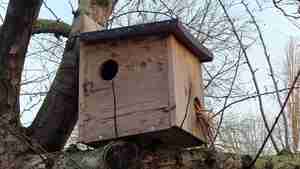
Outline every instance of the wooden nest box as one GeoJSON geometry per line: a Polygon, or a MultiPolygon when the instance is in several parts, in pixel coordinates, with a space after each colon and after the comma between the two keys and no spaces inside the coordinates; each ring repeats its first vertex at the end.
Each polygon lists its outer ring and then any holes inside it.
{"type": "Polygon", "coordinates": [[[170,20],[154,23],[131,26],[108,30],[83,33],[80,36],[81,43],[80,64],[79,123],[79,138],[82,143],[100,143],[119,138],[125,139],[129,138],[140,139],[147,142],[156,141],[170,145],[185,147],[195,146],[207,141],[207,130],[202,128],[207,124],[197,118],[195,106],[198,102],[198,106],[203,107],[203,91],[201,63],[212,60],[212,54],[204,47],[176,20],[170,20]]]}

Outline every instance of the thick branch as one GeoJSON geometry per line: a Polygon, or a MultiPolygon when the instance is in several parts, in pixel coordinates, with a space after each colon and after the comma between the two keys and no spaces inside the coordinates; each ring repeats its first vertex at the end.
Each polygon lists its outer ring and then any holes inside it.
{"type": "Polygon", "coordinates": [[[78,63],[79,57],[79,50],[80,46],[79,41],[76,37],[76,33],[82,32],[84,27],[88,27],[91,25],[86,25],[93,21],[102,25],[106,22],[111,13],[113,0],[102,0],[109,2],[109,5],[100,5],[98,0],[95,8],[95,0],[81,0],[80,9],[84,11],[89,10],[90,15],[85,15],[88,13],[83,12],[76,18],[72,27],[72,34],[67,43],[63,59],[50,90],[36,118],[29,129],[29,133],[32,138],[38,141],[40,145],[48,151],[51,152],[60,150],[64,146],[76,123],[78,118],[78,75],[79,67],[78,63]],[[94,8],[90,8],[92,5],[94,8]]]}
{"type": "Polygon", "coordinates": [[[58,36],[62,36],[67,38],[69,35],[71,31],[71,26],[68,24],[60,21],[44,19],[38,19],[33,26],[33,32],[31,33],[35,34],[48,33],[52,33],[58,36]]]}
{"type": "MultiPolygon", "coordinates": [[[[66,44],[65,50],[64,52],[62,61],[50,90],[44,102],[35,119],[29,129],[29,135],[41,145],[42,147],[51,152],[60,150],[64,145],[72,131],[77,121],[78,117],[78,73],[79,67],[78,63],[79,57],[79,41],[75,36],[71,34],[66,44]]],[[[75,17],[75,22],[80,19],[75,17]]]]}
{"type": "MultiPolygon", "coordinates": [[[[66,38],[68,38],[69,35],[71,31],[71,26],[68,24],[64,22],[53,20],[43,19],[39,19],[34,23],[32,31],[32,35],[41,34],[51,33],[56,35],[57,36],[62,36],[66,38]]],[[[0,27],[0,32],[2,28],[3,27],[0,27]]]]}
{"type": "MultiPolygon", "coordinates": [[[[107,145],[104,147],[91,151],[79,151],[75,148],[66,153],[57,155],[58,159],[53,167],[53,168],[58,169],[98,169],[110,168],[115,169],[137,169],[141,168],[154,169],[205,169],[207,168],[216,169],[241,169],[249,164],[251,157],[246,155],[242,156],[238,155],[221,153],[205,148],[201,148],[190,150],[186,150],[159,148],[150,151],[146,149],[137,147],[133,144],[123,143],[116,143],[107,145]]],[[[37,161],[44,162],[40,160],[39,161],[37,156],[37,161]]],[[[32,164],[39,164],[38,162],[32,164]]]]}
{"type": "Polygon", "coordinates": [[[0,132],[1,136],[0,141],[0,164],[1,168],[20,168],[21,163],[16,162],[22,152],[24,152],[28,147],[26,139],[22,139],[18,135],[22,135],[21,126],[19,122],[19,95],[21,76],[27,49],[32,32],[32,26],[38,16],[40,8],[42,4],[42,0],[28,0],[24,1],[16,0],[10,0],[8,6],[4,23],[0,32],[0,94],[0,132]],[[15,145],[13,146],[7,146],[9,145],[15,145]]]}

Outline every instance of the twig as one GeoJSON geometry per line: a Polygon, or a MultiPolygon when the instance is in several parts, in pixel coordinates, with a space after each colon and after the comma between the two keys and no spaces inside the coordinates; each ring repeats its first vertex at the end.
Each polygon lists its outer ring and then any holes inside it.
{"type": "Polygon", "coordinates": [[[68,1],[68,2],[71,8],[73,16],[74,15],[76,14],[76,11],[71,1],[71,0],[68,1]]]}
{"type": "MultiPolygon", "coordinates": [[[[229,91],[226,98],[225,99],[224,103],[224,107],[226,107],[227,104],[230,96],[232,93],[233,88],[237,78],[238,74],[239,67],[239,63],[241,59],[241,51],[240,51],[238,59],[236,68],[234,73],[234,77],[233,77],[229,91]]],[[[224,115],[224,113],[225,109],[221,112],[221,115],[218,126],[217,127],[216,132],[211,144],[211,148],[213,146],[215,142],[220,131],[221,126],[223,121],[224,115]]]]}
{"type": "MultiPolygon", "coordinates": [[[[259,26],[256,21],[256,20],[254,16],[251,12],[247,4],[243,1],[241,3],[243,4],[246,10],[250,16],[253,24],[254,24],[259,35],[259,38],[261,42],[263,49],[265,58],[266,58],[268,65],[270,73],[271,78],[276,92],[276,97],[280,107],[284,106],[283,105],[283,103],[281,101],[279,92],[279,88],[274,75],[273,65],[272,67],[270,56],[267,50],[266,44],[265,44],[263,36],[259,26]]],[[[289,149],[288,134],[288,124],[287,120],[286,113],[282,113],[283,120],[285,133],[285,147],[289,149]]]]}
{"type": "MultiPolygon", "coordinates": [[[[260,91],[257,79],[256,78],[255,72],[256,72],[253,68],[251,64],[246,50],[244,45],[243,45],[242,41],[239,36],[236,29],[232,19],[231,18],[228,13],[222,1],[223,0],[218,0],[218,1],[222,8],[230,24],[231,24],[232,30],[241,48],[244,55],[249,69],[252,76],[252,80],[254,84],[255,90],[256,88],[257,93],[260,94],[260,91]]],[[[266,117],[264,110],[263,105],[262,97],[259,95],[258,98],[259,108],[266,128],[269,133],[270,131],[270,130],[266,117]]],[[[274,147],[277,153],[279,152],[279,149],[272,135],[271,138],[274,147]]]]}
{"type": "Polygon", "coordinates": [[[155,11],[141,10],[137,9],[139,10],[125,12],[118,15],[112,16],[111,19],[110,19],[106,22],[110,23],[114,22],[112,21],[123,16],[129,15],[130,14],[141,13],[154,14],[166,16],[170,18],[172,18],[172,16],[167,14],[167,13],[155,11]]]}
{"type": "Polygon", "coordinates": [[[43,3],[46,8],[47,9],[48,9],[51,14],[55,17],[57,21],[60,21],[60,19],[55,13],[47,4],[45,0],[43,2],[43,3]]]}
{"type": "Polygon", "coordinates": [[[168,6],[164,1],[165,0],[159,0],[162,5],[166,8],[171,15],[172,19],[178,19],[178,17],[174,11],[170,8],[168,6]]]}
{"type": "Polygon", "coordinates": [[[280,1],[276,2],[275,0],[272,0],[274,7],[278,9],[283,15],[289,18],[295,19],[299,19],[300,17],[300,16],[291,15],[285,12],[285,10],[279,6],[280,1]]]}
{"type": "MultiPolygon", "coordinates": [[[[259,95],[262,96],[267,95],[271,95],[276,93],[276,91],[271,91],[273,92],[268,92],[262,93],[258,95],[259,94],[248,96],[246,97],[232,102],[226,106],[224,107],[212,116],[211,118],[215,118],[217,116],[223,111],[228,108],[231,107],[231,106],[244,101],[251,99],[253,99],[259,96],[259,95]]],[[[291,89],[289,88],[285,89],[282,89],[277,92],[283,92],[291,89]]],[[[225,96],[224,96],[225,98],[227,97],[225,96]]]]}
{"type": "Polygon", "coordinates": [[[288,102],[290,96],[294,90],[295,88],[295,86],[298,80],[300,75],[300,71],[299,70],[292,84],[292,88],[290,89],[288,94],[284,102],[282,108],[281,106],[281,110],[277,116],[273,124],[271,129],[264,141],[257,154],[254,159],[247,168],[248,169],[249,169],[253,166],[254,166],[255,163],[259,157],[263,150],[268,140],[271,136],[272,133],[280,118],[280,117],[284,111],[285,108],[288,102]]]}

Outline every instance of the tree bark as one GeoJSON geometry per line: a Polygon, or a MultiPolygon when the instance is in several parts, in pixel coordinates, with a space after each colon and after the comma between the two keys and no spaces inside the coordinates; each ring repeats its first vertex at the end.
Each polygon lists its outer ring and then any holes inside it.
{"type": "MultiPolygon", "coordinates": [[[[204,148],[200,148],[187,150],[171,149],[160,147],[156,147],[156,150],[148,150],[129,143],[117,142],[116,143],[110,144],[92,151],[81,151],[75,148],[69,150],[63,154],[53,154],[59,158],[54,164],[53,168],[58,169],[108,169],[106,168],[115,169],[138,169],[142,168],[147,169],[244,169],[248,166],[252,159],[249,155],[225,154],[204,148]]],[[[43,164],[43,161],[37,159],[33,164],[43,164]]],[[[30,167],[36,167],[36,165],[30,167]]]]}
{"type": "MultiPolygon", "coordinates": [[[[96,9],[97,12],[91,14],[83,13],[78,17],[74,19],[73,31],[70,35],[65,48],[63,59],[51,89],[34,122],[25,133],[19,122],[19,96],[21,76],[23,68],[27,48],[32,34],[45,32],[50,30],[50,33],[58,33],[64,36],[69,32],[65,24],[61,24],[53,29],[45,29],[45,22],[36,22],[36,20],[43,0],[30,0],[24,1],[14,0],[10,0],[6,17],[3,25],[0,31],[0,89],[1,93],[0,98],[0,168],[15,169],[19,169],[26,168],[26,163],[30,161],[31,157],[28,153],[30,151],[37,154],[42,154],[48,151],[58,151],[63,147],[76,123],[78,116],[78,73],[79,43],[78,34],[83,23],[81,18],[88,16],[93,21],[97,15],[96,22],[102,24],[107,20],[111,13],[113,5],[115,1],[105,0],[101,1],[87,0],[89,9],[96,9]]],[[[48,164],[48,158],[41,156],[39,158],[48,164]]]]}
{"type": "Polygon", "coordinates": [[[75,18],[71,34],[66,46],[63,59],[50,90],[43,104],[31,126],[29,128],[29,135],[39,143],[46,151],[51,152],[57,151],[62,149],[70,135],[78,119],[78,77],[79,67],[78,63],[79,57],[79,47],[80,49],[79,39],[75,37],[81,32],[88,31],[94,31],[100,29],[100,25],[104,25],[111,13],[113,5],[117,2],[113,0],[80,0],[80,13],[79,17],[75,18]],[[86,24],[93,22],[92,26],[86,24]]]}
{"type": "Polygon", "coordinates": [[[0,95],[0,168],[13,169],[20,169],[23,163],[19,156],[31,147],[31,142],[24,137],[19,120],[19,99],[20,81],[26,53],[29,42],[32,32],[32,26],[35,22],[42,4],[42,0],[28,0],[24,1],[16,0],[10,0],[8,5],[6,17],[0,31],[0,90],[1,94],[0,95]]]}
{"type": "Polygon", "coordinates": [[[66,23],[65,23],[61,21],[52,20],[44,19],[38,19],[37,22],[34,23],[33,28],[32,34],[34,35],[37,34],[48,33],[52,33],[56,36],[62,36],[66,38],[68,38],[71,31],[72,27],[66,23]]]}
{"type": "MultiPolygon", "coordinates": [[[[79,55],[79,41],[76,35],[79,32],[73,31],[70,35],[65,47],[63,58],[53,83],[48,94],[47,95],[44,102],[41,107],[35,119],[32,124],[29,128],[29,136],[38,142],[45,150],[49,152],[58,151],[63,147],[72,131],[77,121],[78,117],[78,73],[79,67],[78,63],[79,55]]],[[[79,21],[79,17],[74,19],[73,28],[79,26],[75,24],[79,21]]]]}

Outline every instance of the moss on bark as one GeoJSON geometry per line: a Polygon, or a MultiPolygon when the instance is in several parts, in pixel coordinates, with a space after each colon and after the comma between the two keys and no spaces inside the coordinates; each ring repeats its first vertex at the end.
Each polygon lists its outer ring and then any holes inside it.
{"type": "Polygon", "coordinates": [[[283,155],[265,156],[260,158],[256,163],[256,169],[300,169],[300,154],[285,154],[283,155]]]}
{"type": "Polygon", "coordinates": [[[52,20],[44,19],[40,19],[36,21],[33,26],[33,34],[42,33],[52,33],[63,36],[67,37],[71,30],[71,26],[68,24],[61,21],[52,20]]]}
{"type": "Polygon", "coordinates": [[[97,5],[101,6],[102,7],[108,7],[110,4],[110,0],[96,0],[97,5]]]}

